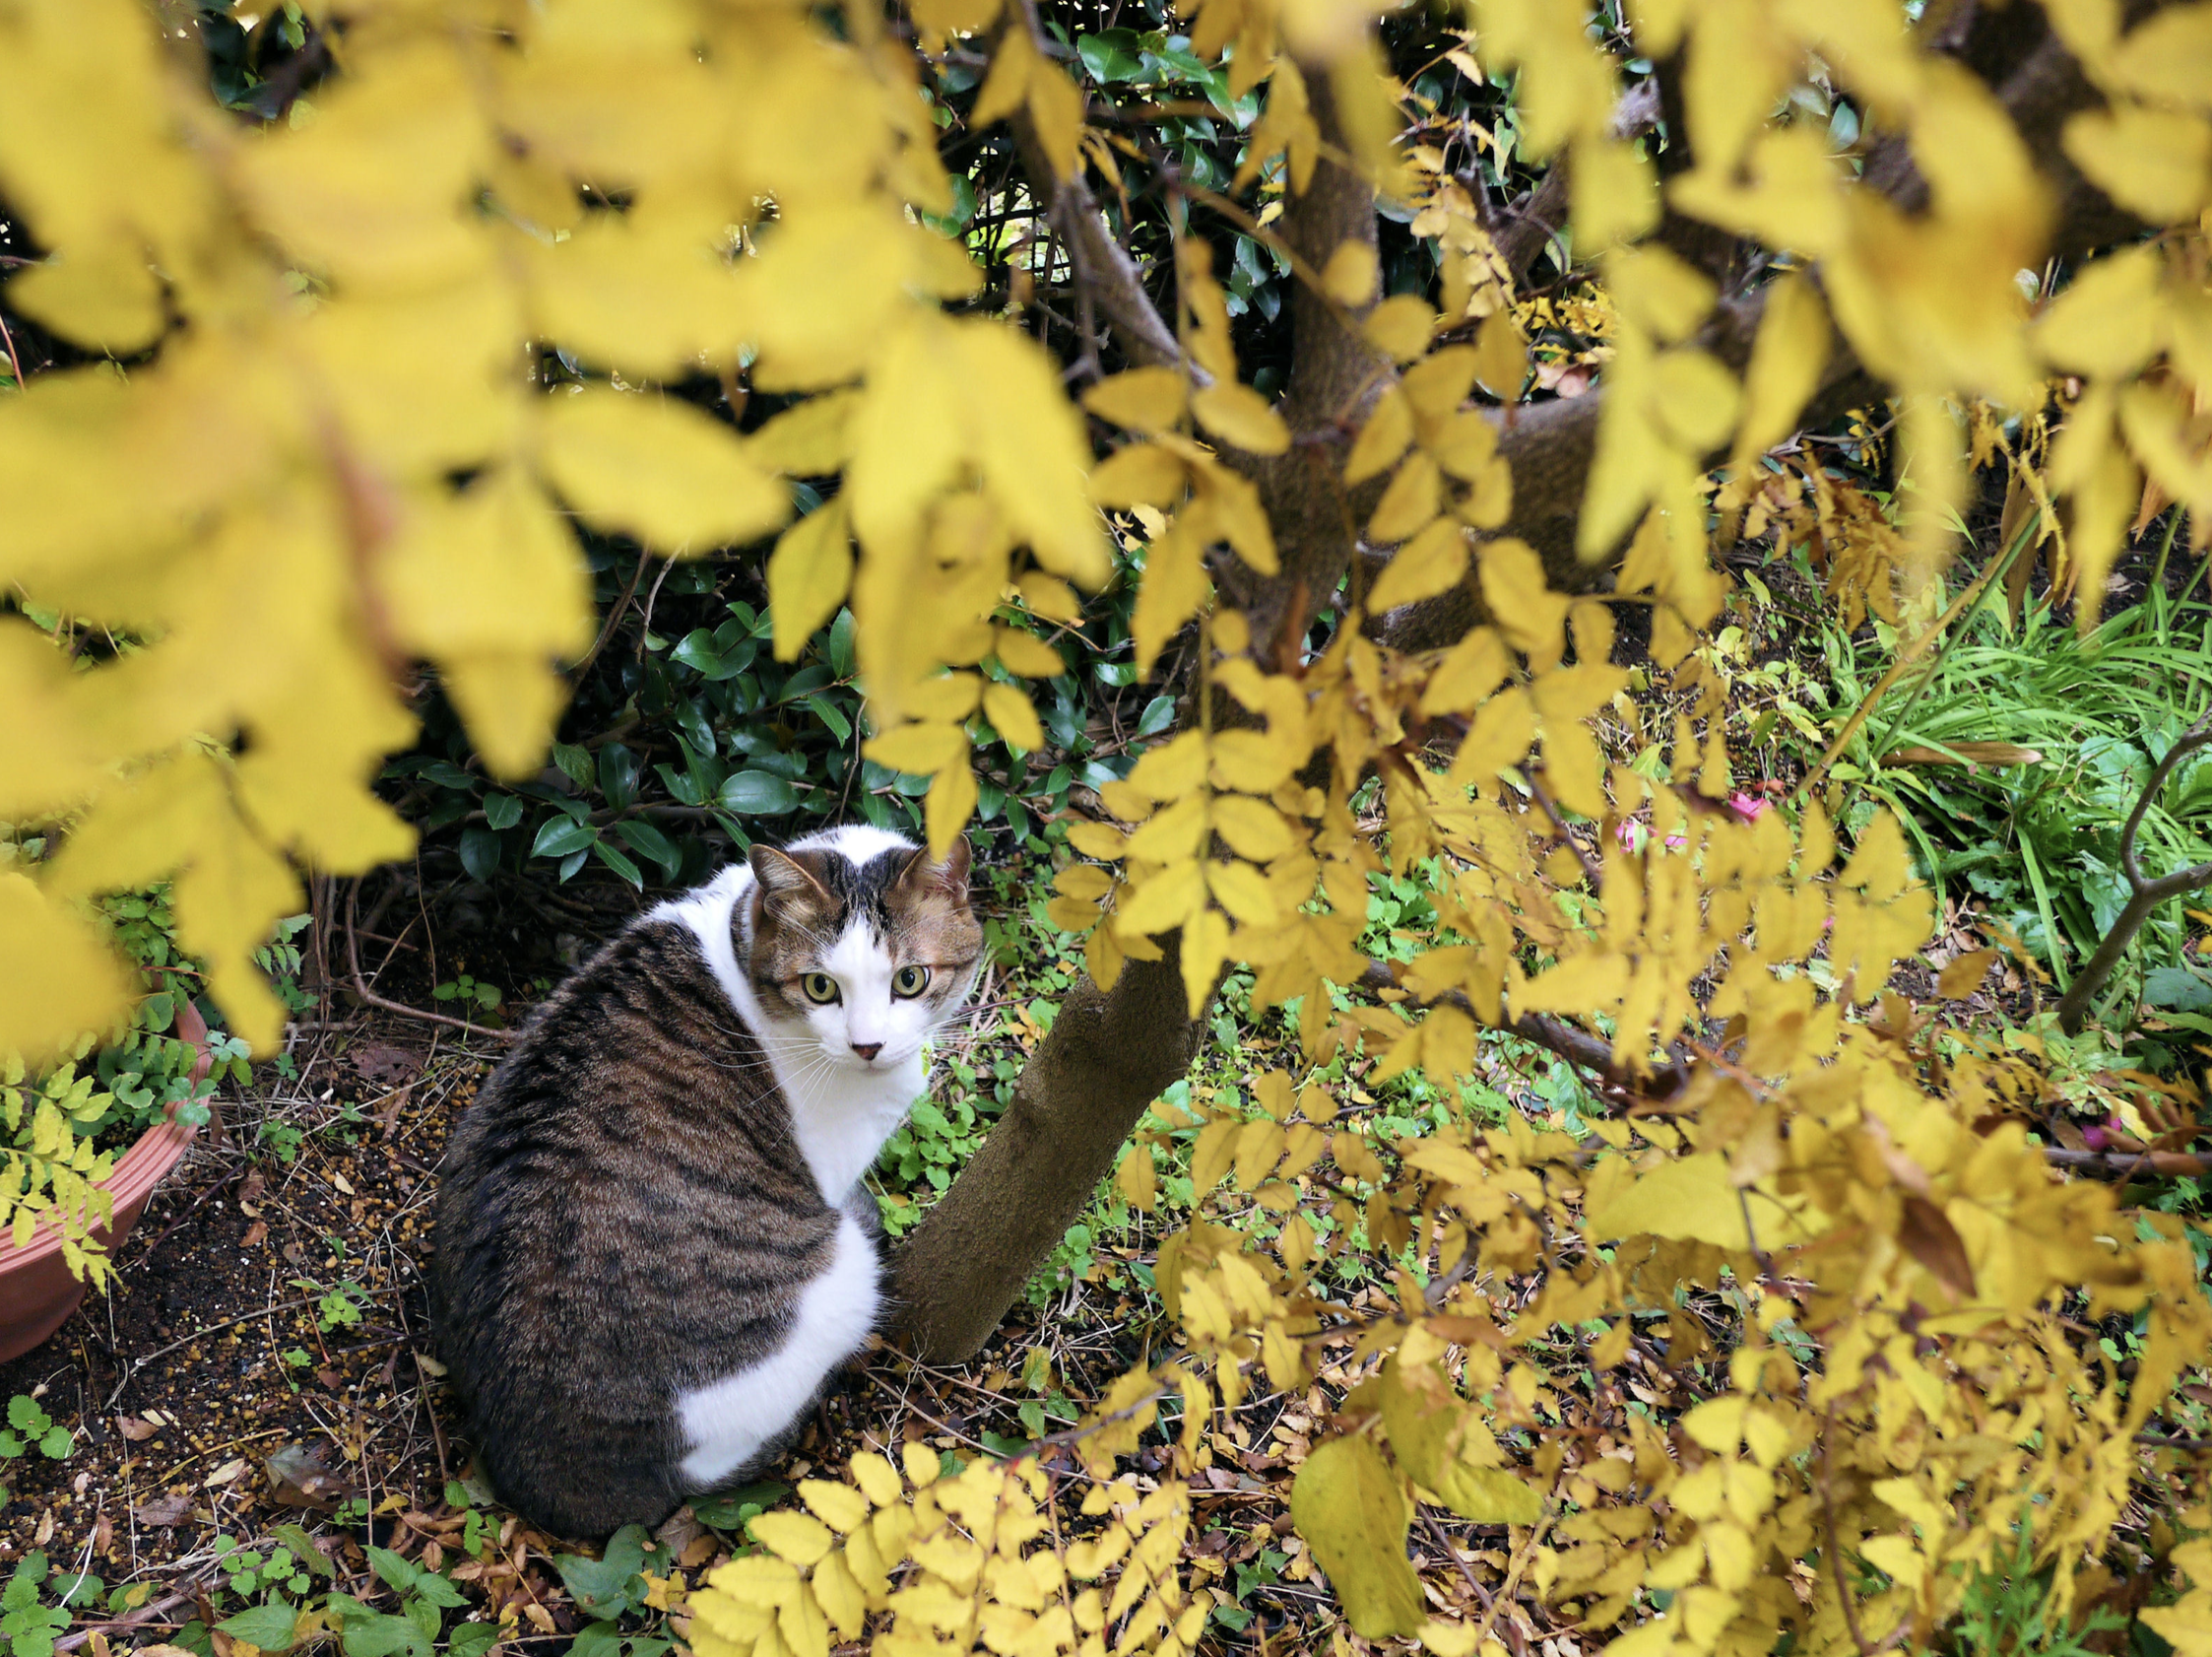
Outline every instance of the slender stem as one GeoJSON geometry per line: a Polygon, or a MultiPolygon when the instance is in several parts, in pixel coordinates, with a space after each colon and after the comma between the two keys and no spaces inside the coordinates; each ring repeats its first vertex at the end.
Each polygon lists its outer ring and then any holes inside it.
{"type": "Polygon", "coordinates": [[[13,338],[7,327],[4,316],[0,316],[0,344],[4,344],[15,386],[19,392],[25,389],[24,378],[13,338]]]}
{"type": "Polygon", "coordinates": [[[2187,867],[2154,880],[2143,876],[2137,850],[2137,837],[2142,821],[2179,761],[2212,743],[2212,718],[2207,718],[2178,738],[2157,764],[2123,826],[2120,842],[2120,862],[2131,892],[2130,898],[2057,1007],[2060,1028],[2068,1035],[2078,1033],[2096,997],[2118,964],[2140,928],[2165,901],[2212,884],[2212,862],[2187,867]]]}

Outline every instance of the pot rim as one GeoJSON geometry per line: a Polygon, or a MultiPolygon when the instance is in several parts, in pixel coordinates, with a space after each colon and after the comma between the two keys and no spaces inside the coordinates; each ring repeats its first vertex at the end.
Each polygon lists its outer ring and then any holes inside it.
{"type": "MultiPolygon", "coordinates": [[[[112,1195],[112,1212],[119,1213],[147,1199],[157,1184],[178,1161],[196,1134],[197,1128],[171,1118],[147,1129],[117,1162],[108,1176],[96,1184],[112,1195]]],[[[0,1280],[61,1252],[62,1230],[51,1219],[40,1220],[30,1243],[20,1248],[0,1235],[0,1280]]]]}

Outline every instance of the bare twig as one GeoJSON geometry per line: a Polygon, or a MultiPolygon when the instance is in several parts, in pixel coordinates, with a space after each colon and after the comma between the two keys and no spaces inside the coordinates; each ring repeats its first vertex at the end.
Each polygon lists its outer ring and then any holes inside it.
{"type": "Polygon", "coordinates": [[[1549,820],[1578,862],[1594,896],[1602,894],[1602,874],[1586,849],[1571,833],[1562,814],[1537,777],[1530,775],[1527,781],[1533,801],[1549,820]]]}
{"type": "Polygon", "coordinates": [[[15,345],[12,338],[12,333],[8,330],[4,316],[0,316],[0,344],[4,344],[6,353],[16,388],[20,391],[25,389],[24,378],[15,345]]]}
{"type": "MultiPolygon", "coordinates": [[[[1526,1013],[1502,1028],[1595,1075],[1603,1086],[1619,1093],[1649,1098],[1671,1098],[1688,1084],[1688,1070],[1680,1064],[1655,1064],[1649,1077],[1622,1070],[1613,1063],[1611,1046],[1602,1038],[1543,1015],[1526,1013]]],[[[1372,961],[1359,981],[1364,988],[1400,988],[1392,963],[1372,961]]],[[[1462,991],[1455,989],[1433,999],[1476,1017],[1470,999],[1462,991]]]]}
{"type": "Polygon", "coordinates": [[[643,571],[651,557],[650,550],[643,550],[632,573],[619,596],[610,608],[601,631],[587,652],[572,669],[573,678],[579,683],[606,647],[626,610],[642,578],[643,571]]]}
{"type": "Polygon", "coordinates": [[[487,1036],[502,1042],[513,1042],[518,1032],[494,1028],[409,1006],[378,994],[370,988],[363,975],[359,958],[358,936],[354,923],[359,884],[357,879],[350,890],[347,908],[347,932],[352,990],[363,1004],[412,1019],[487,1036]]]}
{"type": "Polygon", "coordinates": [[[2143,819],[2180,760],[2212,743],[2212,718],[2207,718],[2178,738],[2154,769],[2124,825],[2120,841],[2121,866],[2132,895],[2061,1001],[2057,1010],[2060,1027],[2069,1036],[2079,1031],[2096,997],[2118,964],[2133,938],[2158,907],[2169,900],[2212,884],[2212,861],[2190,866],[2151,880],[2141,872],[2136,839],[2143,819]]]}

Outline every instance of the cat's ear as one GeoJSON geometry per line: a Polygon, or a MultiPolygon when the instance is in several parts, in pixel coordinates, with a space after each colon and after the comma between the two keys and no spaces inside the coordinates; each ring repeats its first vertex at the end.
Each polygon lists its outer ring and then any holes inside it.
{"type": "Polygon", "coordinates": [[[915,896],[927,895],[940,896],[963,905],[969,897],[970,849],[964,837],[956,839],[944,860],[935,860],[926,846],[918,849],[908,858],[899,875],[897,885],[902,892],[915,896]]]}
{"type": "Polygon", "coordinates": [[[834,902],[829,893],[807,868],[784,851],[756,843],[748,850],[748,862],[757,882],[763,904],[777,908],[834,908],[834,902]]]}

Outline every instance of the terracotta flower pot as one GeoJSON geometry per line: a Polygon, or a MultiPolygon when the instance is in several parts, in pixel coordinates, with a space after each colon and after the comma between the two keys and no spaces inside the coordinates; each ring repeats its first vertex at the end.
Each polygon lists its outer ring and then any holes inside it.
{"type": "MultiPolygon", "coordinates": [[[[0,1235],[0,1363],[17,1358],[49,1338],[84,1299],[88,1285],[71,1274],[63,1257],[60,1229],[50,1221],[40,1223],[28,1245],[20,1249],[0,1235]]],[[[171,1119],[146,1131],[98,1185],[112,1195],[111,1221],[90,1232],[111,1251],[118,1248],[142,1213],[156,1185],[181,1158],[197,1129],[171,1119]]],[[[195,1083],[203,1079],[210,1065],[206,1025],[186,997],[179,995],[178,1035],[201,1049],[192,1074],[195,1083]]]]}
{"type": "MultiPolygon", "coordinates": [[[[0,1361],[11,1359],[35,1347],[51,1336],[84,1299],[88,1285],[71,1274],[63,1258],[60,1231],[51,1222],[40,1223],[30,1245],[19,1250],[0,1237],[0,1361]]],[[[113,1196],[112,1223],[91,1232],[111,1250],[119,1246],[143,1211],[155,1187],[181,1157],[197,1131],[194,1127],[170,1121],[148,1130],[116,1164],[110,1176],[99,1184],[113,1196]]]]}

